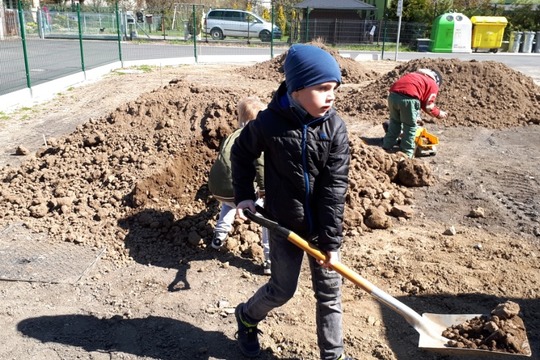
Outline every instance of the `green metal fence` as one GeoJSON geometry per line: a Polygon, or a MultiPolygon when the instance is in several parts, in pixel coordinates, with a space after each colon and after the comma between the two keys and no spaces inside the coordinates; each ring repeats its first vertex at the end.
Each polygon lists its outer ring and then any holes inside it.
{"type": "MultiPolygon", "coordinates": [[[[65,9],[50,9],[45,6],[35,11],[23,9],[20,1],[18,10],[5,10],[4,33],[0,32],[0,95],[23,90],[29,91],[31,95],[36,86],[67,76],[82,75],[84,79],[89,71],[110,65],[120,67],[136,62],[160,61],[164,64],[177,64],[181,61],[197,63],[202,56],[220,56],[224,52],[217,52],[217,47],[232,49],[235,56],[258,54],[262,58],[274,58],[274,48],[285,49],[293,43],[321,39],[330,45],[349,44],[374,44],[384,51],[384,42],[392,42],[397,32],[396,25],[388,21],[387,28],[383,33],[383,22],[370,20],[335,20],[288,23],[282,39],[273,39],[269,42],[263,42],[256,36],[249,38],[228,37],[223,40],[214,40],[207,34],[201,32],[203,20],[202,14],[208,10],[198,5],[179,4],[172,12],[161,9],[138,11],[129,11],[117,8],[97,11],[82,11],[79,5],[65,9]],[[292,28],[298,30],[291,33],[292,28]]],[[[421,37],[422,27],[402,24],[402,39],[407,39],[408,28],[412,29],[410,38],[421,37]]]]}
{"type": "MultiPolygon", "coordinates": [[[[166,16],[164,12],[157,11],[141,13],[117,9],[112,12],[82,12],[77,4],[74,10],[63,11],[51,10],[45,7],[32,11],[23,9],[19,1],[19,10],[5,10],[5,20],[4,31],[0,33],[0,95],[23,89],[31,89],[37,85],[60,77],[88,71],[107,64],[116,63],[121,67],[126,63],[148,59],[166,59],[191,58],[196,64],[200,55],[211,55],[214,51],[205,45],[218,44],[203,34],[193,35],[195,28],[201,28],[199,23],[203,19],[193,16],[197,10],[197,6],[193,4],[190,14],[187,8],[166,16]]],[[[250,45],[264,49],[272,57],[274,43],[263,43],[257,39],[247,39],[250,45]]],[[[228,39],[227,44],[246,45],[246,39],[228,39]]],[[[239,48],[234,54],[242,55],[243,50],[239,48]]]]}

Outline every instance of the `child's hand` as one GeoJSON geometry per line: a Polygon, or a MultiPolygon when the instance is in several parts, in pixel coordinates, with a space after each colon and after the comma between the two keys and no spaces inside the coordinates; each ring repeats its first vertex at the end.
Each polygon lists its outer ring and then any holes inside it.
{"type": "Polygon", "coordinates": [[[339,261],[339,256],[337,251],[330,251],[326,253],[327,257],[326,256],[326,261],[320,260],[318,260],[319,265],[320,265],[324,268],[330,268],[339,261]]]}
{"type": "Polygon", "coordinates": [[[436,117],[439,119],[446,119],[448,116],[447,112],[441,110],[438,116],[436,117]]]}
{"type": "Polygon", "coordinates": [[[241,219],[245,221],[248,218],[243,214],[243,209],[248,209],[254,213],[256,213],[255,203],[253,200],[249,199],[248,200],[244,200],[239,203],[236,207],[236,217],[241,219]]]}

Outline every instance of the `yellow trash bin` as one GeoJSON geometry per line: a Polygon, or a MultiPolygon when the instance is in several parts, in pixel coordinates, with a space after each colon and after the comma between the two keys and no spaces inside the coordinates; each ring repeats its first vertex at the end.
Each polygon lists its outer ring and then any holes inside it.
{"type": "Polygon", "coordinates": [[[475,52],[479,49],[487,49],[492,52],[497,52],[501,46],[505,27],[507,26],[507,20],[505,17],[497,16],[474,16],[470,18],[473,25],[472,38],[472,43],[471,47],[475,52]]]}

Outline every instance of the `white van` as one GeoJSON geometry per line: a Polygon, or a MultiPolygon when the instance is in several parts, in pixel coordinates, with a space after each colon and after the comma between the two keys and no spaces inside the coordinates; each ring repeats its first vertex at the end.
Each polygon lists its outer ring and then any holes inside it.
{"type": "Polygon", "coordinates": [[[211,35],[212,39],[217,40],[223,40],[226,36],[243,37],[256,37],[263,41],[267,42],[271,40],[272,33],[274,38],[281,38],[282,34],[278,26],[274,26],[272,31],[272,24],[264,20],[257,15],[249,11],[230,9],[213,9],[208,12],[204,20],[204,28],[206,33],[211,35]]]}

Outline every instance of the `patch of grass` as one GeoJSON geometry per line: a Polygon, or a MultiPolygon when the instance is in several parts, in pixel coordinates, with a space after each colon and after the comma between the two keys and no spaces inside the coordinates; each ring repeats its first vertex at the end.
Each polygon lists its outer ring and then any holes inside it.
{"type": "Polygon", "coordinates": [[[157,66],[145,65],[137,65],[139,66],[134,66],[127,68],[121,68],[117,69],[112,72],[113,74],[118,76],[122,76],[126,75],[130,73],[149,73],[154,72],[154,71],[159,68],[157,66]]]}
{"type": "Polygon", "coordinates": [[[7,120],[11,117],[9,115],[3,112],[0,112],[0,120],[7,120]]]}
{"type": "MultiPolygon", "coordinates": [[[[185,40],[175,39],[171,40],[166,40],[167,45],[168,44],[175,45],[185,45],[191,43],[193,43],[193,41],[189,42],[185,40]]],[[[202,40],[197,40],[200,41],[202,40]]]]}
{"type": "Polygon", "coordinates": [[[147,65],[142,65],[134,67],[136,69],[144,72],[145,73],[149,73],[153,71],[154,71],[155,67],[147,65]]]}
{"type": "MultiPolygon", "coordinates": [[[[15,116],[20,116],[18,117],[22,120],[26,120],[30,118],[31,113],[33,113],[37,111],[37,110],[31,107],[20,107],[22,108],[18,108],[13,114],[15,116]]],[[[10,117],[6,115],[6,119],[10,117]]]]}

